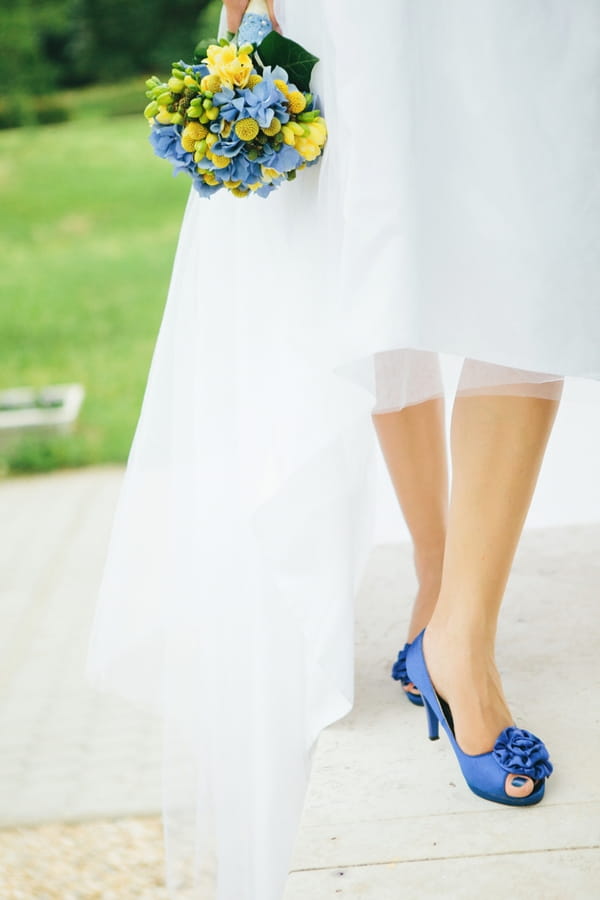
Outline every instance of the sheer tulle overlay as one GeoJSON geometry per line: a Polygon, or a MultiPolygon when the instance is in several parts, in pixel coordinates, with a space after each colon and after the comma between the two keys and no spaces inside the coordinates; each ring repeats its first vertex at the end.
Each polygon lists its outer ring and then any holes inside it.
{"type": "Polygon", "coordinates": [[[439,355],[463,359],[458,394],[494,393],[551,397],[586,383],[586,415],[600,412],[600,7],[596,0],[453,0],[381,0],[374,23],[359,0],[285,0],[276,6],[284,30],[321,57],[314,78],[331,133],[324,160],[264,201],[216,195],[210,202],[189,194],[167,300],[115,518],[90,641],[86,675],[94,685],[154,711],[164,719],[164,821],[170,896],[203,900],[281,900],[318,735],[353,705],[353,603],[374,534],[376,440],[371,417],[444,394],[439,355]]]}

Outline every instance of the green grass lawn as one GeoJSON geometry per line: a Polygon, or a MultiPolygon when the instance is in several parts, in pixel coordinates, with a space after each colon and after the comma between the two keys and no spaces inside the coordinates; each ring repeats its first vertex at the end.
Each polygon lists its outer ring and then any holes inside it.
{"type": "MultiPolygon", "coordinates": [[[[54,126],[0,132],[0,191],[2,198],[0,259],[0,388],[74,381],[83,383],[86,394],[76,432],[71,436],[24,441],[11,449],[0,449],[0,472],[11,473],[126,459],[136,423],[166,295],[179,227],[190,183],[186,176],[172,177],[170,165],[155,157],[147,140],[148,124],[140,116],[82,120],[54,126]]],[[[140,90],[140,110],[146,101],[140,90]]]]}

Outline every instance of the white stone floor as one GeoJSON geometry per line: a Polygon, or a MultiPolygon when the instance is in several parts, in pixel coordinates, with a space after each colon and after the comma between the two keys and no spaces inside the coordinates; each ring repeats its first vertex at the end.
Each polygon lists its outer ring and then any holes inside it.
{"type": "Polygon", "coordinates": [[[65,473],[9,479],[0,485],[0,826],[59,820],[69,821],[107,815],[155,812],[160,802],[160,726],[155,718],[142,715],[125,702],[96,691],[84,681],[83,668],[95,598],[122,471],[120,467],[101,467],[65,473]]]}
{"type": "MultiPolygon", "coordinates": [[[[506,689],[517,723],[541,735],[549,746],[556,769],[541,805],[519,810],[487,803],[468,792],[444,735],[439,742],[428,742],[423,711],[410,705],[388,673],[402,639],[415,585],[409,544],[380,544],[371,558],[359,598],[357,613],[356,702],[351,714],[322,733],[285,900],[467,898],[600,898],[600,523],[527,530],[522,538],[507,590],[499,636],[498,657],[506,689]]],[[[160,727],[125,703],[92,690],[83,680],[83,666],[94,601],[123,468],[111,466],[0,481],[0,826],[157,814],[160,807],[160,727]]]]}

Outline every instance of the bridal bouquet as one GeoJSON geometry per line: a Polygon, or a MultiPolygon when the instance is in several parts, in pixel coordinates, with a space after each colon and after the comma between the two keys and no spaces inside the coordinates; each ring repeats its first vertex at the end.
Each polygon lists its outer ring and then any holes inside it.
{"type": "Polygon", "coordinates": [[[317,58],[292,41],[272,30],[263,0],[251,0],[237,35],[217,42],[202,42],[197,49],[194,65],[181,61],[173,64],[171,76],[166,83],[155,76],[146,81],[148,102],[144,112],[151,125],[150,141],[156,154],[172,163],[175,175],[182,171],[190,175],[197,191],[205,198],[224,188],[237,197],[246,197],[254,193],[264,198],[285,181],[293,180],[299,170],[318,163],[327,139],[327,128],[310,88],[310,77],[317,58]]]}

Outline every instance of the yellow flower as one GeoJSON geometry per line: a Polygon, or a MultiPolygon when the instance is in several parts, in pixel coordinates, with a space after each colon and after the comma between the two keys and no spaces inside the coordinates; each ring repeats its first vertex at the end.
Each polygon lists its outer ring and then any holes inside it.
{"type": "Polygon", "coordinates": [[[215,134],[211,132],[209,132],[206,136],[206,141],[209,148],[213,146],[218,140],[218,136],[215,134]]]}
{"type": "Polygon", "coordinates": [[[254,183],[248,185],[249,189],[254,192],[264,185],[263,184],[260,180],[259,182],[254,183]]]}
{"type": "Polygon", "coordinates": [[[327,137],[327,129],[325,119],[321,117],[317,117],[316,119],[308,123],[307,122],[310,134],[310,139],[322,146],[325,144],[327,137]]]}
{"type": "Polygon", "coordinates": [[[274,180],[279,178],[282,173],[271,167],[267,167],[261,164],[261,171],[265,182],[269,183],[274,180]]]}
{"type": "Polygon", "coordinates": [[[282,124],[278,119],[274,117],[272,121],[270,126],[262,128],[263,133],[268,136],[273,136],[280,132],[282,128],[282,124]]]}
{"type": "Polygon", "coordinates": [[[212,161],[215,166],[219,169],[225,168],[231,163],[231,159],[228,157],[215,154],[212,154],[212,161]]]}
{"type": "Polygon", "coordinates": [[[248,85],[247,86],[252,89],[253,88],[258,84],[262,82],[262,77],[257,74],[253,74],[255,75],[251,75],[248,81],[248,85]]]}
{"type": "MultiPolygon", "coordinates": [[[[204,171],[203,178],[204,182],[210,186],[217,186],[220,182],[212,172],[208,172],[204,171]]],[[[202,174],[203,170],[199,169],[198,171],[202,174]]]]}
{"type": "Polygon", "coordinates": [[[239,52],[235,44],[231,43],[222,47],[218,45],[209,45],[207,52],[207,63],[211,75],[217,75],[223,85],[231,89],[235,87],[246,87],[252,73],[253,64],[248,54],[239,52]]]}
{"type": "Polygon", "coordinates": [[[289,89],[287,83],[280,79],[275,79],[273,83],[287,98],[289,94],[289,89]]]}
{"type": "Polygon", "coordinates": [[[243,190],[239,188],[235,188],[231,190],[231,192],[234,196],[242,198],[250,195],[250,191],[246,190],[243,190]]]}
{"type": "Polygon", "coordinates": [[[306,134],[305,127],[299,123],[294,121],[288,122],[286,127],[294,133],[294,135],[302,137],[306,134]]]}
{"type": "Polygon", "coordinates": [[[208,133],[208,129],[203,125],[197,122],[189,122],[186,126],[181,137],[189,137],[195,141],[199,141],[205,138],[208,133]]]}
{"type": "Polygon", "coordinates": [[[196,141],[188,135],[184,133],[181,138],[181,142],[183,149],[187,152],[194,152],[195,148],[196,141]]]}
{"type": "Polygon", "coordinates": [[[241,180],[233,181],[229,180],[223,182],[224,186],[230,189],[233,189],[239,187],[239,186],[242,182],[241,180]]]}
{"type": "Polygon", "coordinates": [[[288,94],[288,105],[289,111],[293,114],[298,114],[304,111],[306,107],[306,97],[299,91],[293,91],[288,94]]]}
{"type": "Polygon", "coordinates": [[[166,106],[160,106],[158,114],[155,117],[157,122],[161,124],[171,124],[173,114],[169,112],[166,106]]]}
{"type": "Polygon", "coordinates": [[[298,137],[295,143],[295,148],[302,157],[308,161],[312,161],[318,157],[321,153],[321,148],[317,143],[306,137],[298,137]]]}
{"type": "Polygon", "coordinates": [[[220,130],[221,135],[225,138],[228,138],[231,132],[233,126],[232,123],[224,119],[223,119],[221,123],[220,130]]]}
{"type": "Polygon", "coordinates": [[[286,124],[282,126],[282,132],[285,143],[291,146],[294,146],[296,138],[294,131],[286,124]]]}
{"type": "Polygon", "coordinates": [[[201,90],[205,92],[218,93],[221,89],[221,82],[218,76],[210,74],[203,77],[200,83],[201,90]]]}
{"type": "Polygon", "coordinates": [[[234,129],[237,136],[242,140],[247,142],[255,139],[259,132],[259,127],[257,121],[253,118],[249,117],[238,121],[235,125],[234,129]]]}

